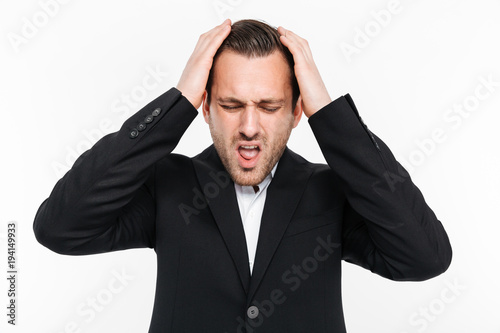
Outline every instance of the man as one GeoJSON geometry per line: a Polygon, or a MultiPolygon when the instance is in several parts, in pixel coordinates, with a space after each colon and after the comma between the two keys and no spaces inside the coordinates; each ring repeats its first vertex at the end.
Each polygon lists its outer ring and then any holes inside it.
{"type": "Polygon", "coordinates": [[[59,253],[78,255],[142,247],[155,248],[158,260],[157,293],[149,332],[345,332],[341,298],[341,259],[354,263],[392,280],[424,280],[445,272],[453,255],[446,232],[406,172],[394,158],[387,146],[364,125],[349,94],[331,101],[306,41],[283,27],[276,29],[255,20],[226,21],[200,37],[177,85],[144,107],[126,121],[118,132],[105,136],[77,160],[72,168],[56,185],[49,198],[41,205],[34,222],[35,234],[40,243],[59,253]],[[200,107],[215,143],[193,158],[171,153],[200,107]],[[310,164],[285,146],[291,131],[299,122],[304,112],[328,164],[310,164]]]}

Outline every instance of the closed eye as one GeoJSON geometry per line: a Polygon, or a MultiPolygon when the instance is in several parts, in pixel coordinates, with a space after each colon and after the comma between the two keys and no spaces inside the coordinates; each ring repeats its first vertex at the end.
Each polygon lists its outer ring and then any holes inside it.
{"type": "Polygon", "coordinates": [[[240,106],[235,106],[221,105],[222,108],[228,110],[234,110],[240,108],[240,106]]]}
{"type": "MultiPolygon", "coordinates": [[[[221,107],[226,110],[236,110],[240,108],[242,107],[237,105],[236,106],[226,105],[220,104],[221,107]]],[[[275,112],[281,108],[279,107],[265,107],[261,106],[260,108],[266,111],[267,112],[275,112]]]]}
{"type": "Polygon", "coordinates": [[[262,107],[262,109],[264,109],[266,111],[270,112],[274,112],[278,110],[280,108],[278,107],[274,108],[270,108],[262,107]]]}

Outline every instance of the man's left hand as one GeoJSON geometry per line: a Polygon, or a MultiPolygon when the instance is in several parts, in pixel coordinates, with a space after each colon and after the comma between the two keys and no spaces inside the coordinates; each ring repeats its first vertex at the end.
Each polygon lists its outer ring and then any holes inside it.
{"type": "Polygon", "coordinates": [[[301,96],[303,109],[304,114],[308,117],[312,116],[316,112],[331,102],[331,99],[314,61],[308,42],[291,31],[280,26],[278,30],[282,44],[288,48],[293,56],[295,64],[294,67],[295,75],[297,79],[301,96]]]}

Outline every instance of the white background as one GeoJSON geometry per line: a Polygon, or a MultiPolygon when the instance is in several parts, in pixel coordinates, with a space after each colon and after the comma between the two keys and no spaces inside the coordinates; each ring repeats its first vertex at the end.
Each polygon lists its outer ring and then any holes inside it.
{"type": "MultiPolygon", "coordinates": [[[[79,153],[104,134],[117,130],[125,118],[176,83],[200,35],[228,17],[232,19],[255,18],[288,28],[308,40],[323,78],[333,99],[350,92],[367,126],[389,145],[396,156],[411,172],[412,178],[447,230],[455,253],[448,272],[426,282],[392,282],[348,263],[343,264],[343,296],[348,333],[395,333],[438,332],[450,333],[500,332],[499,240],[500,162],[498,133],[500,97],[499,1],[395,1],[311,1],[212,0],[184,1],[125,0],[119,1],[5,1],[0,2],[0,107],[2,118],[1,131],[0,265],[2,269],[0,288],[0,332],[146,332],[150,323],[156,271],[154,251],[149,249],[130,250],[107,254],[76,257],[57,255],[37,243],[32,232],[32,222],[39,205],[48,195],[65,168],[69,167],[79,153]],[[7,326],[6,231],[8,220],[18,223],[18,315],[16,327],[7,326]],[[154,69],[161,72],[152,88],[145,89],[142,82],[154,69]],[[469,110],[459,115],[453,108],[464,103],[469,110]],[[135,99],[133,108],[124,103],[127,94],[135,99]],[[99,296],[97,312],[87,303],[99,296]],[[117,282],[116,273],[130,276],[125,282],[117,282]],[[431,141],[435,131],[441,132],[436,143],[431,141]],[[483,80],[497,82],[487,87],[483,80]],[[355,53],[342,52],[350,46],[355,53]]],[[[305,118],[290,138],[289,147],[311,161],[320,162],[324,160],[305,118]]],[[[208,127],[198,115],[175,151],[193,156],[211,143],[208,127]]]]}

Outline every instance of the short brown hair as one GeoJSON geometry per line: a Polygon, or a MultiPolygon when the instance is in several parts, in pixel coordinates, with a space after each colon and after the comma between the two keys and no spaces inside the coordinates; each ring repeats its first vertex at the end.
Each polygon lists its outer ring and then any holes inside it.
{"type": "Polygon", "coordinates": [[[295,76],[293,55],[290,52],[287,47],[282,44],[280,40],[280,35],[275,27],[270,26],[266,23],[257,20],[249,19],[245,19],[233,23],[229,34],[223,42],[216,53],[213,61],[206,87],[207,93],[207,102],[210,104],[211,89],[213,81],[213,70],[218,57],[224,50],[229,50],[241,55],[249,57],[264,57],[270,55],[276,51],[280,52],[284,57],[290,68],[290,81],[292,89],[292,105],[294,109],[300,93],[297,80],[295,76]]]}

